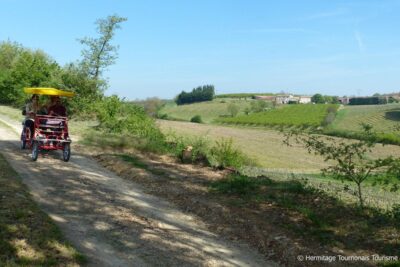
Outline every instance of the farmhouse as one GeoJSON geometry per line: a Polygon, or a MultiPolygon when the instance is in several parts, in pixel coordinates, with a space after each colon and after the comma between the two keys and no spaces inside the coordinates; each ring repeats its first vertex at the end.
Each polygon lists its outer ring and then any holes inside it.
{"type": "Polygon", "coordinates": [[[306,104],[311,103],[311,97],[309,96],[299,96],[299,100],[298,102],[302,104],[306,104]]]}
{"type": "Polygon", "coordinates": [[[276,102],[282,104],[287,104],[291,102],[296,102],[302,104],[312,103],[311,102],[311,97],[309,96],[302,96],[284,95],[280,95],[276,96],[276,102]]]}
{"type": "Polygon", "coordinates": [[[291,101],[297,101],[297,99],[295,99],[293,95],[277,95],[275,101],[277,102],[275,103],[282,104],[287,104],[291,101]]]}
{"type": "Polygon", "coordinates": [[[274,101],[279,104],[287,104],[290,102],[295,102],[303,104],[311,103],[311,97],[309,96],[295,96],[291,95],[287,94],[289,95],[280,95],[272,96],[256,95],[255,94],[254,99],[269,101],[274,101]]]}
{"type": "Polygon", "coordinates": [[[338,100],[341,104],[346,105],[348,105],[350,101],[350,98],[348,97],[339,97],[338,100]]]}

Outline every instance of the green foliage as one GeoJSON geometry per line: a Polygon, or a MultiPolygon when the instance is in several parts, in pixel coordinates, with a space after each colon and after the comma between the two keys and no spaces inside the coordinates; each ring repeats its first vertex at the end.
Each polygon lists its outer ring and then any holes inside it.
{"type": "Polygon", "coordinates": [[[325,118],[328,113],[328,109],[332,108],[337,109],[338,105],[327,105],[323,104],[319,105],[313,105],[289,105],[279,108],[263,112],[251,114],[247,116],[240,116],[233,118],[223,118],[219,119],[219,122],[233,123],[238,124],[246,124],[265,125],[263,126],[271,125],[294,126],[320,126],[323,122],[325,118]]]}
{"type": "Polygon", "coordinates": [[[113,15],[103,19],[96,20],[97,30],[99,37],[97,38],[85,37],[79,41],[88,47],[82,51],[83,58],[82,63],[83,67],[92,78],[96,81],[101,75],[103,70],[114,63],[117,58],[117,47],[110,44],[111,41],[115,34],[115,30],[119,29],[121,23],[127,20],[127,18],[120,17],[117,15],[113,15]]]}
{"type": "Polygon", "coordinates": [[[238,170],[245,166],[250,166],[254,164],[249,158],[238,149],[233,146],[233,141],[230,139],[221,139],[214,142],[203,136],[198,137],[194,136],[179,136],[174,133],[169,133],[166,138],[169,145],[169,151],[183,161],[183,152],[189,147],[191,147],[191,162],[203,162],[215,168],[223,169],[224,168],[231,168],[238,170]]]}
{"type": "Polygon", "coordinates": [[[107,132],[115,134],[120,134],[137,137],[146,140],[155,147],[159,145],[161,150],[164,145],[165,138],[158,128],[155,124],[154,120],[149,117],[145,112],[142,107],[140,107],[131,103],[127,103],[119,99],[117,96],[114,95],[109,97],[105,97],[95,105],[96,115],[100,123],[99,128],[107,132]]]}
{"type": "Polygon", "coordinates": [[[251,104],[250,108],[251,112],[258,113],[256,112],[261,112],[266,111],[264,110],[268,107],[268,103],[266,101],[260,100],[254,100],[256,101],[252,101],[251,104]]]}
{"type": "Polygon", "coordinates": [[[362,184],[377,171],[388,171],[388,167],[396,168],[397,167],[393,164],[398,162],[391,157],[372,159],[368,158],[367,155],[376,144],[376,140],[372,130],[372,126],[365,124],[363,126],[362,124],[364,137],[363,139],[355,142],[351,142],[313,135],[309,135],[294,131],[287,133],[285,143],[290,146],[289,140],[293,137],[296,143],[302,144],[308,149],[309,153],[314,153],[323,157],[325,161],[330,162],[330,166],[322,170],[323,174],[328,174],[337,179],[344,181],[349,181],[356,184],[358,190],[357,194],[360,206],[364,207],[364,200],[362,192],[362,184]]]}
{"type": "Polygon", "coordinates": [[[350,98],[349,103],[349,105],[372,105],[383,104],[387,104],[388,102],[386,98],[387,97],[353,97],[355,98],[350,98]]]}
{"type": "Polygon", "coordinates": [[[221,139],[218,141],[216,141],[214,146],[210,150],[208,158],[210,165],[216,168],[234,168],[236,171],[247,165],[250,165],[250,160],[241,151],[234,147],[232,139],[221,139]]]}
{"type": "Polygon", "coordinates": [[[237,105],[233,103],[230,103],[227,108],[228,111],[231,116],[231,117],[235,117],[238,113],[240,109],[241,108],[237,105]]]}
{"type": "Polygon", "coordinates": [[[323,104],[327,103],[332,104],[339,104],[339,101],[337,96],[332,96],[324,95],[324,96],[320,94],[316,94],[312,96],[311,101],[316,104],[323,104]]]}
{"type": "Polygon", "coordinates": [[[200,115],[196,115],[192,117],[190,121],[194,123],[203,123],[202,119],[200,115]]]}
{"type": "Polygon", "coordinates": [[[31,50],[23,47],[16,43],[8,42],[0,43],[0,103],[11,104],[17,106],[21,106],[25,101],[25,96],[22,90],[25,87],[47,86],[53,80],[54,76],[59,70],[60,68],[56,62],[43,52],[39,50],[31,50]]]}
{"type": "Polygon", "coordinates": [[[163,100],[157,97],[151,97],[144,100],[138,101],[133,101],[132,103],[137,105],[143,107],[145,111],[149,116],[154,117],[160,117],[163,116],[159,114],[159,112],[164,105],[166,105],[167,101],[165,100],[163,100]]]}
{"type": "Polygon", "coordinates": [[[311,101],[316,104],[324,104],[325,102],[325,98],[320,94],[316,94],[312,96],[311,101]]]}
{"type": "Polygon", "coordinates": [[[166,137],[168,141],[168,148],[169,152],[175,156],[183,161],[183,153],[186,148],[190,147],[192,148],[191,153],[191,159],[190,159],[192,163],[201,162],[208,164],[209,151],[211,146],[211,141],[207,138],[203,136],[199,137],[178,136],[173,133],[169,133],[166,137]]]}
{"type": "Polygon", "coordinates": [[[179,105],[188,104],[198,102],[209,101],[213,100],[215,94],[215,90],[213,85],[204,85],[193,89],[192,92],[188,93],[184,91],[183,91],[177,96],[175,102],[179,105]]]}

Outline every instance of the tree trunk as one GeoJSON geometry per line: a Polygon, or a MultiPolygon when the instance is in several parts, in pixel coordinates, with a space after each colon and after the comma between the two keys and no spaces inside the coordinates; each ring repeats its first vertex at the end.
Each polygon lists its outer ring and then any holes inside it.
{"type": "Polygon", "coordinates": [[[357,183],[358,191],[359,203],[361,208],[365,207],[364,206],[363,195],[362,197],[361,183],[357,183]]]}

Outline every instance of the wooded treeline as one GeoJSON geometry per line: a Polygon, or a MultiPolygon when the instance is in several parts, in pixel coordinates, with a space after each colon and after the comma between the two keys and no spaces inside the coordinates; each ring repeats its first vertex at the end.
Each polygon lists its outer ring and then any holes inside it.
{"type": "Polygon", "coordinates": [[[190,93],[183,91],[177,96],[175,101],[178,105],[187,104],[198,102],[209,101],[213,100],[213,99],[215,95],[215,90],[213,85],[204,85],[193,89],[190,93]]]}

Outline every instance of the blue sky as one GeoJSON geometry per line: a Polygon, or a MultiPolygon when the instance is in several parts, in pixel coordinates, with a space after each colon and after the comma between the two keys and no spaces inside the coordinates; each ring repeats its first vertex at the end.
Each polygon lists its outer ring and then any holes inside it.
{"type": "Polygon", "coordinates": [[[115,94],[132,99],[154,96],[170,99],[183,90],[187,91],[199,85],[214,84],[218,93],[239,92],[276,92],[283,91],[302,94],[322,93],[336,95],[364,95],[400,91],[400,0],[343,0],[221,1],[121,1],[90,0],[84,1],[32,1],[0,0],[0,40],[12,40],[31,48],[41,48],[61,64],[79,59],[82,48],[77,39],[86,36],[96,36],[94,20],[115,14],[129,18],[117,33],[113,43],[120,46],[119,59],[105,74],[109,81],[110,87],[106,94],[115,94]]]}

